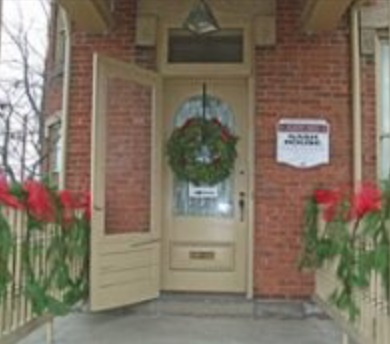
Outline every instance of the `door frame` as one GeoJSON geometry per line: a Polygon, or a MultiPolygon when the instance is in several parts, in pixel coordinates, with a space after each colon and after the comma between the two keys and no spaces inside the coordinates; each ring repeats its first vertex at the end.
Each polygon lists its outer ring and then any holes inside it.
{"type": "MultiPolygon", "coordinates": [[[[254,241],[255,219],[255,165],[256,161],[255,156],[255,117],[256,111],[255,104],[255,79],[252,73],[242,73],[241,69],[236,70],[233,68],[230,70],[226,68],[226,74],[222,75],[219,73],[215,75],[200,73],[196,76],[192,73],[183,75],[182,70],[172,74],[172,71],[165,75],[162,72],[162,93],[164,93],[164,85],[168,79],[189,78],[205,78],[210,79],[237,78],[246,79],[248,87],[248,97],[247,99],[249,112],[248,117],[247,149],[248,153],[248,219],[247,242],[246,271],[246,290],[245,294],[248,299],[252,299],[254,295],[254,241]]],[[[165,128],[160,127],[160,131],[155,134],[159,136],[154,142],[164,142],[165,132],[165,128]]],[[[164,241],[167,234],[166,229],[165,216],[161,217],[162,240],[164,241]]],[[[160,213],[164,214],[164,206],[162,201],[161,205],[160,213]]],[[[161,262],[163,260],[164,251],[162,246],[161,255],[161,262]]],[[[161,269],[161,280],[163,272],[164,269],[161,269]]],[[[157,192],[162,193],[161,187],[157,192]]],[[[161,168],[161,173],[165,169],[161,168]]],[[[165,100],[161,97],[162,102],[165,100]]],[[[165,159],[163,163],[167,163],[165,159]]]]}
{"type": "MultiPolygon", "coordinates": [[[[255,143],[256,89],[256,82],[254,70],[255,50],[254,37],[254,26],[253,22],[239,16],[225,17],[220,17],[220,24],[225,27],[242,29],[244,37],[244,63],[230,64],[207,63],[199,64],[183,64],[173,65],[166,62],[168,29],[178,27],[177,14],[172,11],[172,16],[165,18],[159,22],[157,40],[157,54],[156,54],[158,69],[162,85],[161,91],[164,95],[164,85],[166,81],[172,78],[176,79],[181,78],[205,78],[209,79],[238,78],[246,79],[248,84],[248,127],[247,140],[248,162],[248,217],[247,246],[246,297],[251,300],[254,296],[254,280],[255,282],[254,261],[255,205],[256,193],[255,186],[256,158],[255,143]]],[[[160,126],[160,131],[156,133],[157,137],[155,141],[165,144],[164,140],[165,128],[160,126]]],[[[160,226],[161,230],[162,240],[165,240],[165,216],[162,216],[160,226]]],[[[164,215],[163,202],[161,200],[159,212],[164,215]]],[[[161,261],[163,261],[163,247],[161,253],[161,261]]],[[[158,191],[159,195],[163,192],[161,187],[158,191]]],[[[161,94],[161,107],[164,100],[161,94]]],[[[161,269],[161,281],[162,279],[163,269],[161,269]]],[[[166,163],[165,158],[162,163],[166,163]]],[[[165,170],[161,167],[161,172],[165,170]]]]}

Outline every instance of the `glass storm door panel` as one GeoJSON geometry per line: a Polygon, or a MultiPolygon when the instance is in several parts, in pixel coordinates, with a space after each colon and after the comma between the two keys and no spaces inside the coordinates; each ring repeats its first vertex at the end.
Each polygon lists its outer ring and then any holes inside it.
{"type": "Polygon", "coordinates": [[[202,80],[172,79],[164,82],[164,107],[165,135],[167,140],[174,129],[181,126],[190,118],[203,116],[203,102],[202,87],[205,82],[207,89],[205,117],[210,119],[216,118],[238,137],[237,151],[238,155],[234,168],[229,178],[214,186],[200,185],[196,186],[186,181],[179,181],[173,174],[167,163],[165,167],[164,183],[167,202],[163,205],[166,218],[164,229],[163,270],[163,288],[167,290],[217,292],[246,292],[246,253],[248,229],[248,216],[247,139],[245,135],[248,115],[248,85],[245,79],[202,80]]]}
{"type": "Polygon", "coordinates": [[[156,112],[156,98],[158,94],[158,78],[152,73],[141,69],[135,66],[97,55],[94,60],[94,91],[92,161],[92,187],[93,205],[91,249],[91,282],[90,299],[91,309],[96,311],[128,305],[157,297],[159,293],[159,265],[160,245],[159,234],[155,225],[159,212],[152,212],[159,197],[151,197],[151,192],[156,182],[151,176],[151,171],[161,158],[153,146],[153,134],[160,118],[156,112]]]}

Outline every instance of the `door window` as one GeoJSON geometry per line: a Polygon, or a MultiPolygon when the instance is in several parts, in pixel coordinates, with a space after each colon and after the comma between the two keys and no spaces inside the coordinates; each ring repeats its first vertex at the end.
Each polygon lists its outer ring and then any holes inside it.
{"type": "MultiPolygon", "coordinates": [[[[175,179],[174,184],[174,216],[180,216],[230,218],[234,218],[234,204],[233,200],[234,190],[234,172],[231,177],[220,183],[214,186],[196,186],[188,182],[182,181],[175,179]]],[[[217,119],[234,133],[235,128],[234,121],[234,115],[229,105],[216,97],[210,95],[206,97],[206,119],[217,119]]],[[[174,118],[174,127],[180,127],[190,118],[202,116],[203,110],[203,96],[199,95],[190,98],[180,106],[174,118]]]]}
{"type": "Polygon", "coordinates": [[[389,178],[390,174],[390,103],[390,99],[389,95],[390,85],[390,50],[388,40],[382,40],[381,43],[380,66],[381,70],[380,77],[381,102],[380,111],[379,146],[380,150],[380,178],[385,179],[389,178]]]}
{"type": "Polygon", "coordinates": [[[116,234],[140,232],[148,232],[150,228],[150,209],[151,131],[151,119],[153,90],[148,86],[142,85],[133,81],[116,78],[108,78],[106,94],[107,99],[106,106],[106,144],[105,151],[106,156],[105,167],[106,223],[105,227],[107,234],[116,234]]]}

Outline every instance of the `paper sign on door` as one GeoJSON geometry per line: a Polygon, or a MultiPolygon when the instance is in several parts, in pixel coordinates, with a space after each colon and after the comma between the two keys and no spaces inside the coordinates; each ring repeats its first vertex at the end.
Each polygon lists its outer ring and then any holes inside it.
{"type": "Polygon", "coordinates": [[[192,184],[190,184],[189,189],[189,197],[191,198],[204,199],[217,198],[218,196],[218,190],[217,186],[196,186],[192,184]]]}

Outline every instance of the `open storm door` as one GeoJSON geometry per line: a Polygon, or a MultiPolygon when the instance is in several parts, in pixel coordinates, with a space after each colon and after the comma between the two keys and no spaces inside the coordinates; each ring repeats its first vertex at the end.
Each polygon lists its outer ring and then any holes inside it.
{"type": "Polygon", "coordinates": [[[95,55],[94,63],[93,115],[92,138],[92,206],[90,300],[90,307],[92,311],[104,310],[133,304],[158,297],[160,284],[160,234],[158,229],[160,221],[160,173],[158,173],[161,162],[161,145],[154,138],[161,117],[156,113],[159,94],[158,78],[154,73],[111,58],[95,55]]]}

